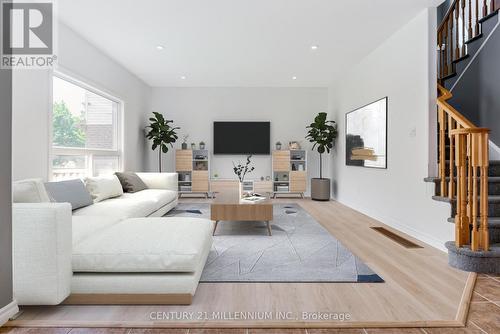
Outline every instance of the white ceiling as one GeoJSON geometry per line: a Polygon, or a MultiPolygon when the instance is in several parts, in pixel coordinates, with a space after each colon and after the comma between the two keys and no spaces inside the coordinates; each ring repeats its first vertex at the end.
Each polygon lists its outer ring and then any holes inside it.
{"type": "MultiPolygon", "coordinates": [[[[198,87],[247,86],[279,86],[322,87],[327,86],[344,70],[359,61],[393,33],[430,4],[434,0],[139,0],[59,0],[58,11],[61,21],[67,25],[151,86],[194,86],[198,87]],[[316,51],[310,50],[312,45],[320,46],[316,51]],[[160,44],[165,48],[160,51],[155,48],[160,44]]],[[[403,55],[412,50],[402,50],[403,55]]]]}

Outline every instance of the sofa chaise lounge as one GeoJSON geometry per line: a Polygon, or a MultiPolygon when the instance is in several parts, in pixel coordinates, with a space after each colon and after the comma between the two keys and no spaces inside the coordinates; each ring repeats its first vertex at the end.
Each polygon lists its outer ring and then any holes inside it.
{"type": "MultiPolygon", "coordinates": [[[[195,292],[212,244],[213,222],[205,219],[185,218],[161,218],[177,204],[177,173],[136,173],[149,188],[135,193],[126,193],[119,197],[105,200],[74,211],[69,203],[54,203],[43,201],[36,203],[14,203],[13,212],[14,294],[19,305],[94,304],[190,304],[195,292]]],[[[40,198],[45,198],[43,185],[35,184],[40,198]]]]}

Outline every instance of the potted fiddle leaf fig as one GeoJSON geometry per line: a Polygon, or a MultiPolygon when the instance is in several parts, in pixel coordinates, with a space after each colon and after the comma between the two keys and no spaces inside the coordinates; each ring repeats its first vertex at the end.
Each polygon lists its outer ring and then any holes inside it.
{"type": "Polygon", "coordinates": [[[330,200],[330,178],[323,178],[322,169],[322,155],[326,153],[329,154],[333,146],[334,140],[337,136],[336,122],[327,120],[327,113],[321,111],[315,118],[313,123],[306,127],[308,130],[306,137],[313,145],[312,150],[316,149],[319,154],[320,159],[319,172],[319,178],[311,178],[311,199],[316,200],[326,201],[330,200]]]}
{"type": "Polygon", "coordinates": [[[145,128],[149,130],[145,137],[153,142],[152,147],[153,151],[158,148],[159,172],[162,172],[162,153],[168,153],[169,147],[173,147],[173,143],[175,143],[178,138],[176,131],[181,128],[172,126],[173,120],[166,120],[162,114],[157,112],[153,112],[154,117],[149,118],[150,124],[145,128]]]}

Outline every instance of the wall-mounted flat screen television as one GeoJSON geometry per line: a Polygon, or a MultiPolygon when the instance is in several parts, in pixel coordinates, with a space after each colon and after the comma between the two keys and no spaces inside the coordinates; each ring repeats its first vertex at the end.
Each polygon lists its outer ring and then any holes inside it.
{"type": "Polygon", "coordinates": [[[242,154],[265,155],[270,155],[270,122],[257,122],[253,121],[245,122],[221,121],[215,121],[213,127],[214,131],[213,135],[214,139],[214,154],[242,154]]]}

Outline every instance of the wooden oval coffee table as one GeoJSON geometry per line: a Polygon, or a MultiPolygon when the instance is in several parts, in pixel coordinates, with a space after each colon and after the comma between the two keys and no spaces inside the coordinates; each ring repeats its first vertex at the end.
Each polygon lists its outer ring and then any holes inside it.
{"type": "Polygon", "coordinates": [[[262,221],[266,222],[269,236],[272,236],[271,222],[273,219],[273,206],[272,201],[268,198],[253,202],[243,200],[239,198],[239,192],[223,192],[217,193],[216,197],[211,204],[211,219],[215,221],[215,226],[213,232],[214,236],[219,221],[262,221]]]}

